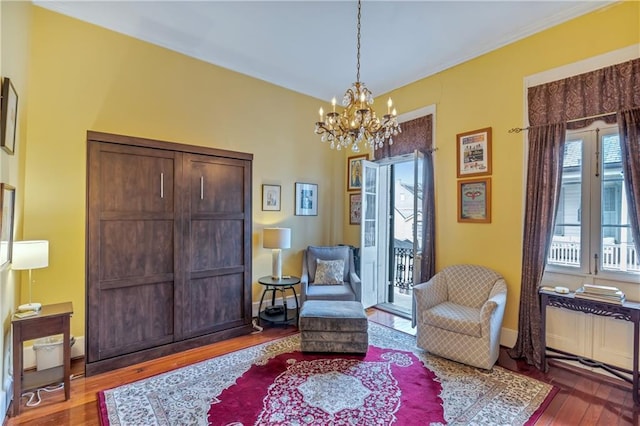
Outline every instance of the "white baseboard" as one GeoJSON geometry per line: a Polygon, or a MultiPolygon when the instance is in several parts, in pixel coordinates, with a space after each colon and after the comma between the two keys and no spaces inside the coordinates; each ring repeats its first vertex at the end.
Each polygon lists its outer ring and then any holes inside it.
{"type": "MultiPolygon", "coordinates": [[[[293,308],[297,305],[293,295],[289,295],[286,299],[288,308],[293,308]]],[[[258,317],[258,310],[260,303],[259,301],[252,303],[252,317],[258,317]]],[[[265,298],[262,307],[263,311],[266,306],[271,306],[271,297],[265,298]]],[[[282,304],[282,297],[276,297],[275,301],[276,305],[282,304]]],[[[301,305],[301,302],[298,296],[298,301],[301,305]]]]}
{"type": "Polygon", "coordinates": [[[514,347],[517,339],[517,334],[518,336],[517,330],[510,329],[502,327],[501,330],[500,341],[500,345],[505,347],[512,348],[514,347]]]}
{"type": "Polygon", "coordinates": [[[9,407],[12,398],[13,392],[13,378],[9,375],[5,380],[3,387],[0,391],[0,418],[7,418],[7,411],[9,407]]]}

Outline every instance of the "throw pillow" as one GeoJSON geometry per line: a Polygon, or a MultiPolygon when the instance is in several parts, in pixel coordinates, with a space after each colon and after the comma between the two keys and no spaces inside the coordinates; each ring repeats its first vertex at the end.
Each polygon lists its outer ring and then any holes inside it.
{"type": "Polygon", "coordinates": [[[316,268],[315,279],[313,284],[318,285],[339,285],[343,284],[344,264],[344,260],[341,259],[337,260],[326,260],[316,259],[316,268]]]}

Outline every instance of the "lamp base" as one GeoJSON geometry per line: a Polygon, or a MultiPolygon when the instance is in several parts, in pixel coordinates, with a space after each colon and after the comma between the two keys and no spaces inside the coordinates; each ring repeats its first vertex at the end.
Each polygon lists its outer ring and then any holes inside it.
{"type": "Polygon", "coordinates": [[[18,311],[22,312],[27,311],[39,311],[41,308],[41,303],[33,302],[31,303],[23,304],[18,307],[18,311]]]}

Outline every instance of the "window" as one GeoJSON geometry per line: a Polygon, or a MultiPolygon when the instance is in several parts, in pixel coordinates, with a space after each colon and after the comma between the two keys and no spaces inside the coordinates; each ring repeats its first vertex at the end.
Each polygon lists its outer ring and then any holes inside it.
{"type": "Polygon", "coordinates": [[[621,153],[617,125],[605,125],[597,123],[587,128],[574,131],[568,131],[565,144],[561,189],[553,238],[548,256],[548,264],[555,268],[560,267],[582,273],[601,274],[640,274],[640,260],[638,251],[632,237],[628,214],[626,190],[621,164],[621,153]]]}

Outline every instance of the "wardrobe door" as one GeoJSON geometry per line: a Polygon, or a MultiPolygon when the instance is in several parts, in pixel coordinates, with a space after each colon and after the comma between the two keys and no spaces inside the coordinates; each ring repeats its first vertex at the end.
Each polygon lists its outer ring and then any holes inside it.
{"type": "Polygon", "coordinates": [[[183,166],[186,187],[183,205],[185,210],[183,263],[186,267],[184,285],[180,290],[181,329],[182,339],[248,324],[251,319],[251,161],[192,154],[185,154],[183,166]]]}
{"type": "Polygon", "coordinates": [[[174,290],[175,272],[174,247],[176,243],[174,178],[182,164],[176,164],[176,155],[173,151],[161,150],[89,141],[88,187],[87,314],[87,362],[93,362],[169,343],[174,340],[174,290]]]}

